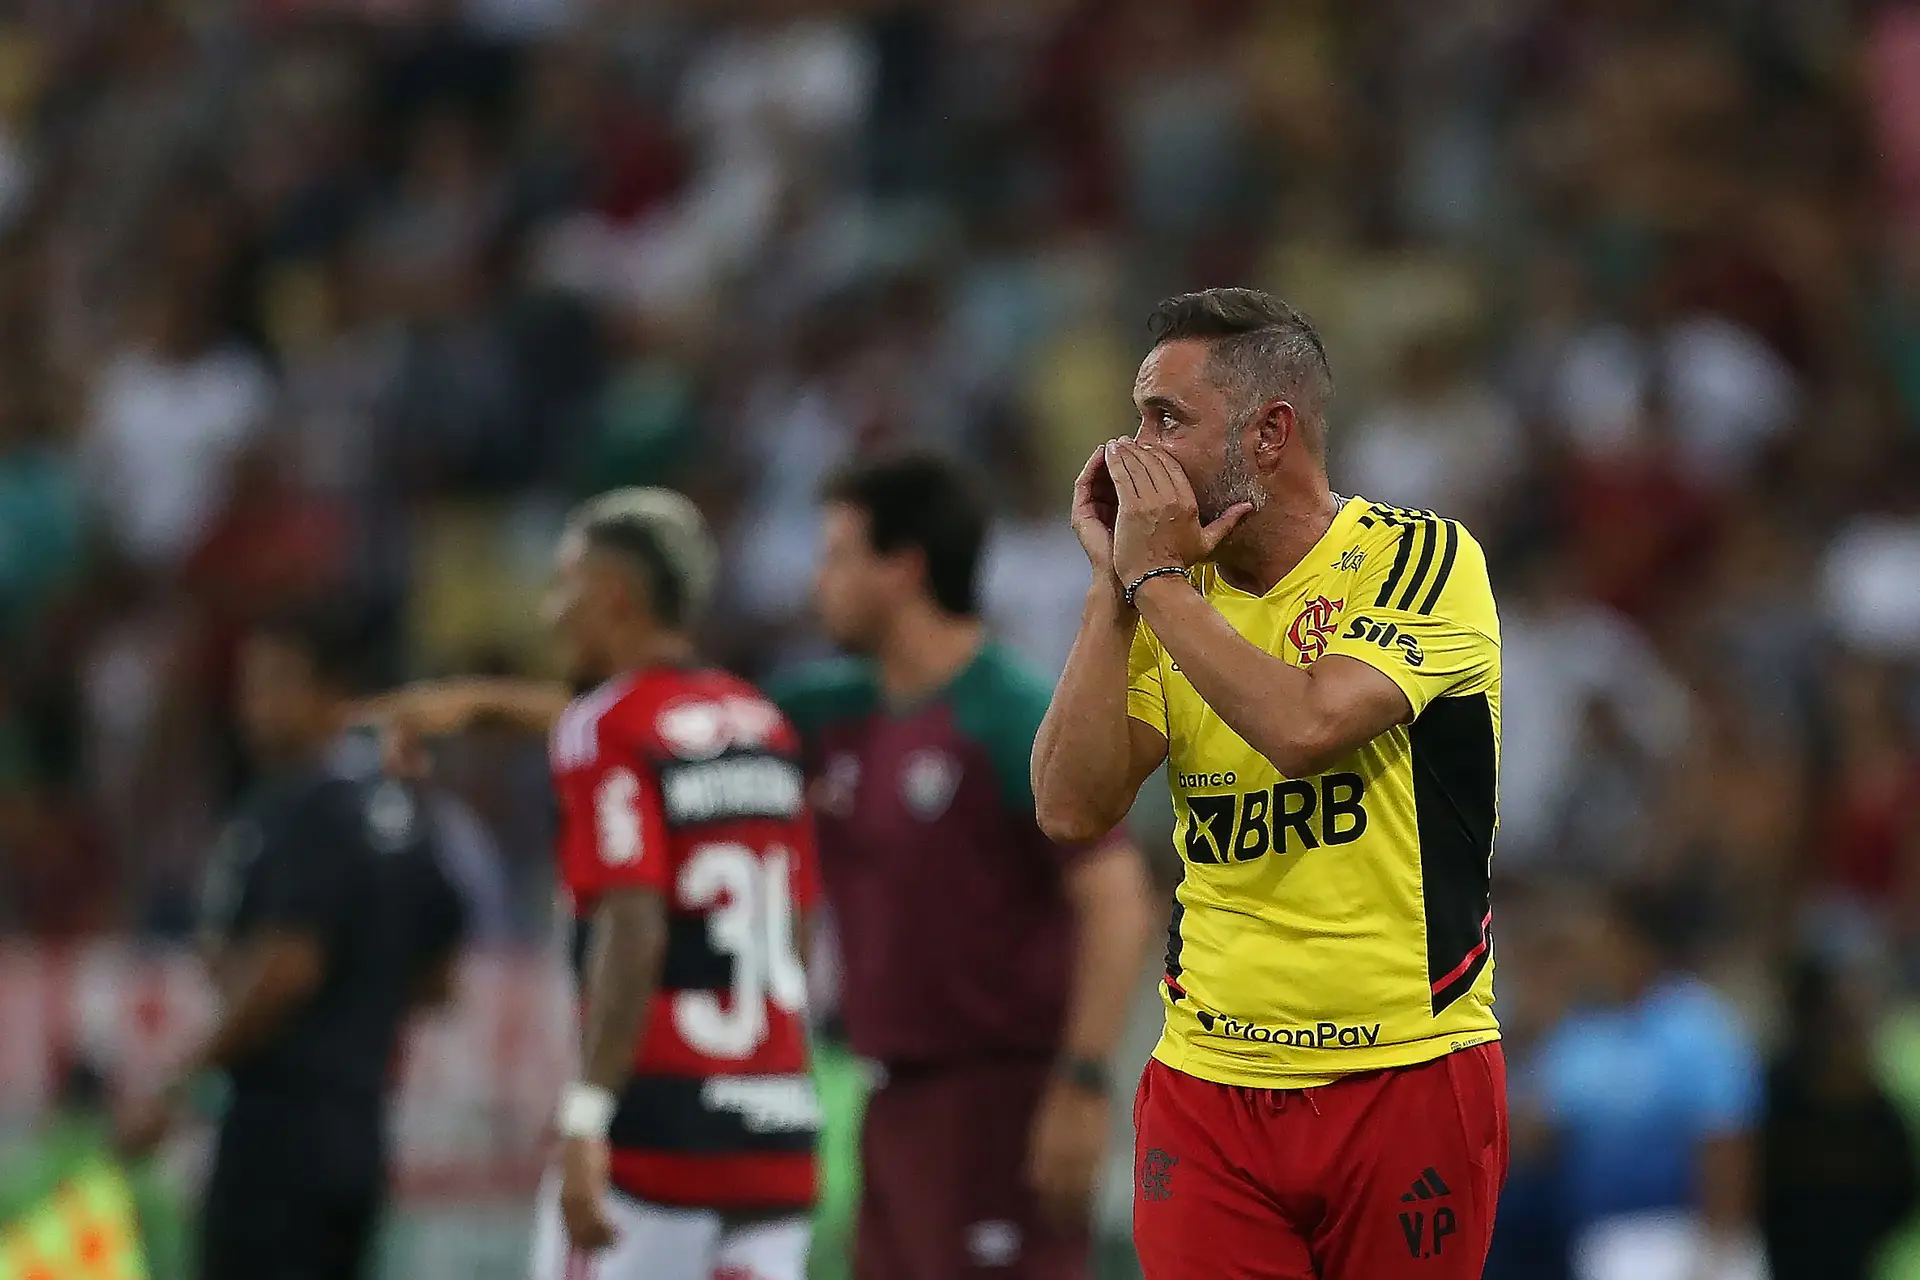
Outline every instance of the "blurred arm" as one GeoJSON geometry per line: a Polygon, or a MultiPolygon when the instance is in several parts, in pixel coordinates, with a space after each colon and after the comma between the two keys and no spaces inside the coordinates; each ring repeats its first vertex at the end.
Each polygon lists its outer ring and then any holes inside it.
{"type": "Polygon", "coordinates": [[[317,990],[325,974],[325,954],[319,938],[311,933],[275,930],[262,935],[257,941],[228,956],[224,1007],[213,1032],[192,1059],[183,1075],[190,1077],[205,1069],[225,1070],[268,1041],[317,990]]]}
{"type": "Polygon", "coordinates": [[[667,933],[665,899],[651,888],[613,888],[602,897],[593,915],[593,948],[583,995],[582,1080],[617,1096],[630,1076],[635,1046],[662,969],[667,933]]]}
{"type": "Polygon", "coordinates": [[[1065,889],[1075,917],[1076,938],[1072,980],[1061,1052],[1064,1058],[1104,1062],[1114,1053],[1125,1030],[1156,915],[1142,854],[1126,840],[1115,840],[1082,856],[1065,874],[1065,889]]]}
{"type": "Polygon", "coordinates": [[[355,711],[359,722],[380,727],[383,737],[383,754],[388,773],[405,777],[424,777],[430,771],[429,757],[424,744],[429,739],[453,736],[484,720],[504,724],[529,735],[546,737],[571,700],[569,689],[562,683],[514,678],[461,678],[420,682],[361,702],[355,711]]]}
{"type": "Polygon", "coordinates": [[[1129,656],[1137,619],[1106,584],[1097,582],[1088,595],[1081,625],[1065,668],[1035,738],[1031,760],[1031,780],[1039,826],[1050,839],[1065,842],[1097,839],[1123,821],[1142,783],[1167,755],[1166,738],[1152,727],[1128,715],[1129,656]]]}
{"type": "Polygon", "coordinates": [[[1700,1211],[1709,1236],[1721,1240],[1741,1238],[1753,1230],[1755,1218],[1755,1144],[1751,1133],[1737,1132],[1706,1137],[1701,1143],[1699,1153],[1700,1211]]]}
{"type": "Polygon", "coordinates": [[[564,683],[520,678],[459,678],[420,682],[362,701],[358,710],[361,720],[376,724],[398,726],[425,738],[452,735],[482,721],[494,721],[535,735],[547,734],[571,700],[572,694],[564,683]]]}

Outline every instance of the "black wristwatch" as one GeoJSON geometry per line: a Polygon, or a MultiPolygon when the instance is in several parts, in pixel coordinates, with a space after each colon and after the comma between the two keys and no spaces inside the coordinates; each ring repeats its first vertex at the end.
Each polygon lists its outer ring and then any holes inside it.
{"type": "Polygon", "coordinates": [[[1055,1061],[1054,1073],[1057,1078],[1091,1094],[1106,1096],[1111,1093],[1112,1081],[1110,1069],[1104,1060],[1074,1056],[1066,1056],[1055,1061]]]}

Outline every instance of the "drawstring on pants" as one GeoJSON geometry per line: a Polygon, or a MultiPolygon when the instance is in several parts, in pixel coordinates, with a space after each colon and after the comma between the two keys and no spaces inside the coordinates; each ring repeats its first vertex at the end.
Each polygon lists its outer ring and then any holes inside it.
{"type": "Polygon", "coordinates": [[[1289,1096],[1297,1092],[1305,1101],[1316,1117],[1321,1116],[1313,1088],[1306,1088],[1295,1091],[1277,1089],[1261,1090],[1266,1110],[1271,1114],[1279,1114],[1284,1111],[1289,1096]]]}

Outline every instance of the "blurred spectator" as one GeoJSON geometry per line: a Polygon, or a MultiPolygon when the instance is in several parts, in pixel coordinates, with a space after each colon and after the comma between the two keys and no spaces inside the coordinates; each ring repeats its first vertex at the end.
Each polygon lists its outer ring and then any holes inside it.
{"type": "Polygon", "coordinates": [[[1003,482],[1012,502],[990,529],[982,569],[981,591],[986,619],[993,635],[1038,670],[1054,676],[1063,669],[1080,621],[1081,604],[1089,581],[1088,564],[1046,470],[1035,466],[1016,466],[1003,482]]]}
{"type": "Polygon", "coordinates": [[[1667,904],[1638,893],[1605,896],[1581,924],[1577,943],[1586,985],[1582,1001],[1546,1036],[1518,1094],[1549,1129],[1556,1143],[1576,1280],[1621,1280],[1708,1275],[1720,1280],[1756,1276],[1754,1133],[1760,1121],[1763,1079],[1755,1044],[1727,1003],[1682,966],[1667,904]]]}
{"type": "Polygon", "coordinates": [[[142,572],[175,572],[205,535],[231,492],[231,468],[242,448],[264,425],[273,388],[261,363],[222,331],[204,278],[162,275],[148,284],[138,300],[135,333],[105,367],[96,386],[81,449],[91,494],[118,551],[142,572]]]}
{"type": "Polygon", "coordinates": [[[1914,874],[1909,858],[1920,840],[1920,748],[1916,747],[1910,707],[1900,698],[1898,681],[1883,664],[1845,654],[1831,667],[1833,751],[1825,812],[1820,816],[1817,873],[1825,883],[1869,901],[1885,899],[1914,874]]]}
{"type": "Polygon", "coordinates": [[[1858,979],[1811,963],[1796,969],[1787,1001],[1788,1040],[1769,1070],[1765,1116],[1761,1132],[1760,1216],[1773,1280],[1867,1280],[1880,1247],[1914,1209],[1920,1190],[1912,1141],[1903,1117],[1875,1079],[1871,1046],[1872,994],[1858,979]]]}
{"type": "MultiPolygon", "coordinates": [[[[1586,774],[1590,750],[1612,747],[1626,754],[1615,757],[1644,783],[1650,776],[1634,762],[1656,767],[1682,748],[1688,728],[1689,696],[1633,625],[1596,602],[1581,596],[1564,560],[1538,548],[1525,557],[1517,577],[1501,599],[1505,704],[1502,727],[1502,825],[1498,870],[1509,873],[1542,858],[1558,861],[1566,854],[1556,843],[1576,780],[1586,774]]],[[[1618,868],[1636,855],[1633,844],[1581,845],[1618,868]]],[[[1614,819],[1627,806],[1646,806],[1650,795],[1630,788],[1598,816],[1614,819]]]]}
{"type": "Polygon", "coordinates": [[[1875,513],[1861,515],[1840,530],[1828,548],[1822,574],[1822,594],[1830,623],[1842,641],[1867,652],[1912,658],[1920,655],[1920,519],[1875,513]]]}
{"type": "Polygon", "coordinates": [[[0,375],[0,641],[11,647],[32,644],[54,608],[79,587],[88,549],[86,511],[78,475],[55,424],[54,392],[42,368],[16,357],[0,375]]]}
{"type": "Polygon", "coordinates": [[[1524,442],[1514,410],[1495,389],[1474,377],[1473,354],[1464,335],[1444,332],[1424,335],[1407,344],[1392,395],[1348,430],[1345,443],[1334,442],[1344,461],[1341,483],[1353,492],[1394,504],[1438,510],[1484,529],[1491,521],[1526,461],[1524,442]]]}
{"type": "Polygon", "coordinates": [[[62,1063],[54,1108],[31,1139],[0,1152],[0,1223],[12,1222],[37,1205],[46,1203],[62,1184],[81,1172],[107,1166],[128,1180],[146,1273],[153,1280],[184,1280],[189,1273],[188,1218],[178,1196],[155,1170],[120,1170],[112,1152],[113,1125],[111,1092],[100,1071],[83,1060],[62,1063]]]}

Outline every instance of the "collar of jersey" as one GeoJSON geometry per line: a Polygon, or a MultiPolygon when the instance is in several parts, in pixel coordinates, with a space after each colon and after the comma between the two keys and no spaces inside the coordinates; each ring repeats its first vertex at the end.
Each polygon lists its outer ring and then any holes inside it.
{"type": "Polygon", "coordinates": [[[1289,594],[1297,587],[1296,578],[1316,576],[1321,570],[1312,568],[1332,545],[1350,536],[1352,525],[1360,510],[1367,506],[1366,500],[1358,497],[1344,497],[1334,519],[1321,537],[1298,562],[1264,594],[1259,595],[1237,588],[1227,581],[1211,561],[1203,565],[1203,572],[1219,590],[1247,599],[1273,599],[1289,594]]]}
{"type": "MultiPolygon", "coordinates": [[[[944,701],[981,665],[995,645],[991,637],[984,637],[971,658],[956,671],[944,684],[937,686],[914,698],[897,700],[885,694],[884,685],[880,685],[880,705],[888,717],[895,719],[908,719],[934,705],[944,701]]],[[[879,673],[876,665],[874,676],[878,684],[879,673]]]]}

